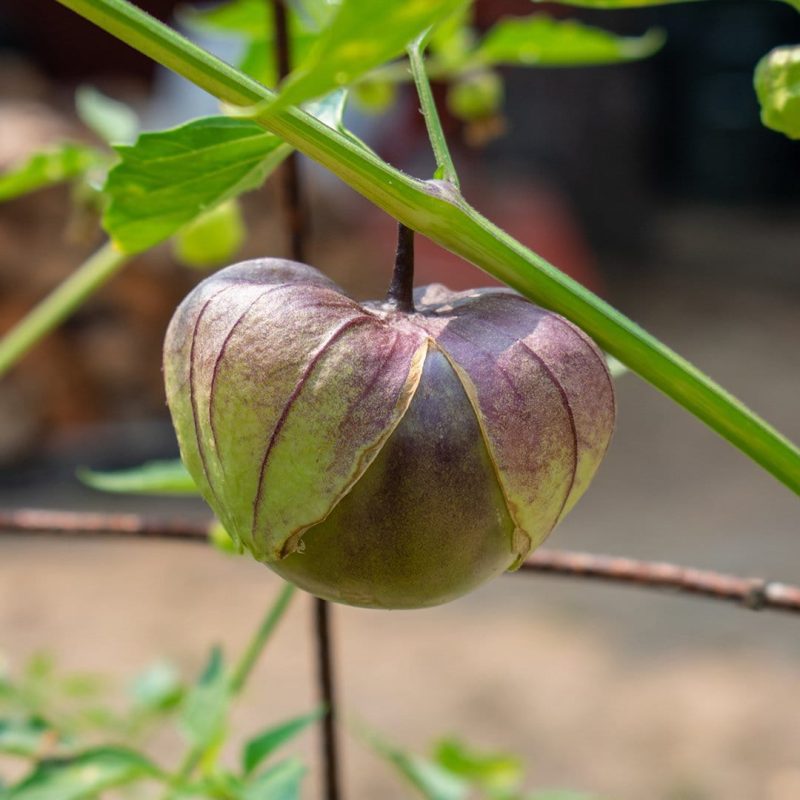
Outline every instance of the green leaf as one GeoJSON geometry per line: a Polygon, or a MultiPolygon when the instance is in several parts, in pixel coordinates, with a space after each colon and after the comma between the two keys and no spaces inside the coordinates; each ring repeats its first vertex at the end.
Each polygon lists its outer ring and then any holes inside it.
{"type": "MultiPolygon", "coordinates": [[[[245,42],[245,50],[238,62],[238,67],[267,86],[274,86],[277,82],[277,71],[275,53],[274,14],[265,0],[233,0],[210,7],[190,8],[181,13],[181,19],[190,27],[200,31],[242,37],[245,42]]],[[[301,61],[316,38],[316,34],[305,19],[290,10],[287,19],[289,31],[290,51],[295,62],[301,61]]]]}
{"type": "Polygon", "coordinates": [[[103,225],[120,251],[131,254],[147,249],[169,237],[202,213],[244,192],[257,188],[292,150],[279,139],[252,121],[221,116],[198,119],[170,130],[142,134],[134,145],[116,147],[121,160],[109,173],[105,188],[109,204],[103,219],[103,225]]]}
{"type": "Polygon", "coordinates": [[[502,19],[491,28],[480,44],[475,55],[480,62],[487,65],[519,65],[548,67],[608,64],[645,58],[659,50],[664,41],[664,33],[653,28],[640,37],[624,37],[572,20],[560,21],[543,14],[536,14],[526,17],[502,19]]]}
{"type": "Polygon", "coordinates": [[[64,143],[53,148],[35,153],[25,161],[0,175],[0,201],[8,200],[37,190],[52,185],[66,181],[81,175],[101,160],[101,155],[93,148],[80,144],[64,143]]]}
{"type": "Polygon", "coordinates": [[[125,103],[112,99],[91,86],[80,86],[76,93],[76,110],[81,121],[104,141],[108,143],[128,143],[134,140],[139,130],[140,124],[137,114],[125,103]]]}
{"type": "Polygon", "coordinates": [[[243,753],[243,769],[245,773],[250,773],[255,769],[275,751],[295,737],[311,724],[321,718],[324,712],[321,708],[309,713],[289,720],[266,730],[249,740],[245,745],[243,753]]]}
{"type": "Polygon", "coordinates": [[[131,469],[107,472],[84,469],[77,471],[81,481],[95,489],[108,492],[139,494],[198,495],[199,492],[193,480],[179,459],[168,461],[152,461],[131,469]]]}
{"type": "Polygon", "coordinates": [[[218,267],[231,262],[243,244],[246,236],[246,230],[239,204],[233,199],[221,204],[201,215],[180,230],[173,238],[173,252],[176,258],[187,266],[203,269],[218,267]]]}
{"type": "Polygon", "coordinates": [[[372,69],[400,55],[411,41],[463,4],[465,0],[387,0],[377,3],[372,0],[344,0],[334,17],[313,45],[306,56],[284,82],[273,110],[293,104],[299,104],[327,93],[340,86],[348,85],[372,69]]]}
{"type": "Polygon", "coordinates": [[[462,800],[468,796],[470,791],[470,783],[434,762],[403,750],[389,743],[372,732],[361,729],[360,734],[376,753],[389,762],[406,781],[410,783],[427,800],[462,800]]]}
{"type": "Polygon", "coordinates": [[[149,711],[164,711],[169,710],[177,705],[183,697],[184,689],[177,671],[174,666],[166,662],[161,661],[154,664],[137,677],[131,687],[131,693],[138,708],[149,711]]]}
{"type": "Polygon", "coordinates": [[[488,791],[509,792],[520,787],[523,777],[523,766],[521,760],[516,756],[498,753],[479,753],[466,747],[463,743],[455,739],[445,739],[438,743],[435,750],[435,761],[446,770],[488,791]]]}
{"type": "Polygon", "coordinates": [[[299,800],[301,783],[308,769],[297,759],[292,758],[279,763],[253,779],[240,794],[241,800],[299,800]]]}
{"type": "Polygon", "coordinates": [[[793,139],[800,139],[800,45],[779,47],[774,49],[760,60],[755,71],[754,83],[758,99],[761,106],[761,118],[764,125],[793,139]]]}
{"type": "Polygon", "coordinates": [[[29,757],[36,757],[41,755],[44,748],[57,742],[60,737],[57,731],[40,717],[31,717],[26,719],[0,719],[0,753],[29,757]]]}
{"type": "Polygon", "coordinates": [[[70,758],[41,761],[26,779],[12,787],[3,796],[3,800],[85,800],[96,797],[107,789],[124,785],[146,778],[162,779],[162,773],[151,761],[136,752],[122,748],[106,747],[90,750],[70,758]]]}
{"type": "Polygon", "coordinates": [[[220,648],[214,647],[207,664],[198,682],[187,694],[181,718],[182,727],[188,739],[195,747],[204,749],[209,747],[219,740],[224,730],[230,699],[229,684],[220,648]]]}
{"type": "Polygon", "coordinates": [[[229,0],[231,1],[196,7],[189,7],[181,11],[180,20],[190,27],[200,31],[218,32],[241,35],[254,39],[262,38],[268,31],[271,36],[273,16],[265,0],[229,0]]]}

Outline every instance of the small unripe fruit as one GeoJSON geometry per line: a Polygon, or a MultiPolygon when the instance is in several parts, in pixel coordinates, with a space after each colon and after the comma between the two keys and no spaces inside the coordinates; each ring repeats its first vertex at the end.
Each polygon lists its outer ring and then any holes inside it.
{"type": "Polygon", "coordinates": [[[176,311],[165,339],[164,367],[168,400],[185,464],[233,540],[287,579],[325,599],[366,607],[415,608],[447,602],[516,565],[543,540],[583,493],[605,453],[615,421],[613,388],[603,356],[587,336],[569,322],[502,288],[454,293],[437,284],[416,291],[416,310],[407,314],[388,303],[357,304],[314,268],[288,261],[265,258],[228,267],[199,284],[176,311]]]}

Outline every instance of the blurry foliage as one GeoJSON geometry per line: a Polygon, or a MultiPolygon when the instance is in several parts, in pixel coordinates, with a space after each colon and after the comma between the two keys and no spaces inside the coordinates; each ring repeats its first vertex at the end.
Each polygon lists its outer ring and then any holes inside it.
{"type": "MultiPolygon", "coordinates": [[[[174,666],[160,660],[136,677],[121,704],[106,680],[91,674],[61,672],[49,655],[34,655],[15,678],[6,672],[0,673],[0,800],[87,800],[102,796],[107,789],[149,784],[159,797],[219,800],[297,800],[306,769],[296,757],[275,760],[278,751],[322,716],[320,709],[261,730],[242,744],[239,769],[228,769],[219,761],[229,733],[227,722],[230,709],[252,667],[252,644],[239,664],[229,669],[219,648],[213,648],[198,680],[193,683],[182,678],[174,666]],[[148,754],[149,744],[160,730],[167,726],[179,729],[189,748],[179,768],[170,771],[148,754]],[[3,789],[2,765],[10,759],[28,762],[28,774],[21,780],[3,789]]],[[[285,589],[268,613],[268,619],[276,624],[288,605],[292,589],[285,589]]],[[[257,638],[259,653],[268,638],[257,638]]]]}

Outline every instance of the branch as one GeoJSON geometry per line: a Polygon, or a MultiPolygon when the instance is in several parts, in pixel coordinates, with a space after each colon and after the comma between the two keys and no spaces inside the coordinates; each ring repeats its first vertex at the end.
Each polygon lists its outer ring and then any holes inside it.
{"type": "MultiPolygon", "coordinates": [[[[590,579],[654,590],[665,590],[734,603],[753,610],[776,610],[800,614],[800,587],[758,578],[749,578],[684,567],[668,563],[643,561],[627,558],[542,548],[529,556],[516,574],[538,573],[584,579],[590,579]]],[[[196,522],[178,519],[147,519],[134,514],[120,514],[21,509],[17,510],[0,510],[0,535],[56,535],[61,536],[166,539],[191,543],[206,542],[213,522],[196,522]]]]}
{"type": "Polygon", "coordinates": [[[267,109],[276,96],[269,89],[208,53],[124,0],[57,0],[115,36],[230,105],[253,109],[254,120],[324,167],[396,219],[495,276],[530,299],[569,318],[592,336],[603,348],[722,435],[795,492],[800,494],[800,449],[690,363],[618,311],[478,214],[449,183],[418,181],[389,166],[370,151],[294,106],[272,112],[267,109]]]}

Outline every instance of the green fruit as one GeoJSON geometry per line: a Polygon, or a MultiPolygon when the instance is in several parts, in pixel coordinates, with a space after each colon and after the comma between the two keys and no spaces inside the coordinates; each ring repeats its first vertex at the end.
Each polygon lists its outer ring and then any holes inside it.
{"type": "Polygon", "coordinates": [[[465,75],[452,84],[448,90],[447,101],[448,108],[455,117],[465,121],[479,120],[494,116],[498,113],[503,103],[504,91],[503,80],[496,72],[488,71],[482,71],[465,75]]]}
{"type": "Polygon", "coordinates": [[[606,450],[614,424],[614,393],[603,357],[587,336],[561,317],[537,307],[510,291],[492,289],[455,293],[437,285],[418,290],[413,314],[382,303],[357,304],[311,266],[266,258],[229,267],[202,282],[178,308],[166,335],[164,365],[168,400],[185,464],[234,541],[281,575],[322,598],[354,605],[389,608],[423,607],[449,601],[521,562],[532,548],[539,545],[585,490],[606,450]]]}
{"type": "Polygon", "coordinates": [[[800,46],[776,48],[762,58],[757,66],[755,74],[755,86],[761,109],[761,117],[764,125],[793,139],[800,139],[800,46]]]}
{"type": "Polygon", "coordinates": [[[208,269],[219,266],[230,260],[238,251],[244,242],[246,231],[239,206],[236,200],[231,200],[217,206],[203,214],[181,229],[173,239],[173,250],[175,257],[187,266],[208,269]]]}

